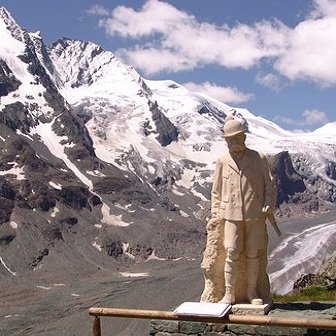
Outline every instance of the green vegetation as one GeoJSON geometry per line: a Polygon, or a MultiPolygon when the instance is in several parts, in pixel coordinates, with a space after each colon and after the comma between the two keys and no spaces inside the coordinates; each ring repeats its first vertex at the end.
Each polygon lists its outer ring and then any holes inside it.
{"type": "Polygon", "coordinates": [[[310,287],[304,288],[300,290],[296,290],[288,294],[284,295],[280,295],[274,294],[273,297],[274,302],[278,302],[283,303],[299,301],[336,301],[336,290],[329,290],[324,287],[312,286],[310,287]]]}

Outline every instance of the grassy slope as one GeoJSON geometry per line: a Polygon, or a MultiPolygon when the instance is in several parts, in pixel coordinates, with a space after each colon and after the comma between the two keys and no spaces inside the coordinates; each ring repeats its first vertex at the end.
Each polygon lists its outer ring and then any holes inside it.
{"type": "Polygon", "coordinates": [[[325,288],[316,286],[312,286],[300,290],[294,291],[286,295],[273,295],[273,299],[275,302],[279,302],[283,303],[287,302],[304,301],[336,301],[336,291],[334,290],[328,290],[325,288]]]}

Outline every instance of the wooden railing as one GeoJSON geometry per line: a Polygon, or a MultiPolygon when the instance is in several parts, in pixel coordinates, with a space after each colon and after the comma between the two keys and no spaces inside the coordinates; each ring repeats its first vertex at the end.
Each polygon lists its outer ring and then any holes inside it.
{"type": "Polygon", "coordinates": [[[100,317],[105,316],[125,318],[150,319],[172,320],[205,322],[210,323],[233,324],[253,325],[272,326],[307,328],[311,328],[327,330],[336,330],[336,320],[303,318],[283,318],[267,316],[249,315],[250,316],[242,315],[235,315],[231,314],[221,318],[193,316],[182,316],[174,315],[173,312],[166,311],[144,310],[131,309],[109,308],[91,307],[89,310],[89,314],[94,316],[92,334],[94,336],[101,336],[101,328],[100,317]]]}

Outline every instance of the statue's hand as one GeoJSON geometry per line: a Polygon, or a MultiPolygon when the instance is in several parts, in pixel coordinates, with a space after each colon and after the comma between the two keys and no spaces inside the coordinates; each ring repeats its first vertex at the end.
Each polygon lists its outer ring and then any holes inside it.
{"type": "Polygon", "coordinates": [[[262,214],[263,212],[266,216],[273,213],[273,211],[271,207],[272,206],[267,205],[263,207],[262,210],[262,214]]]}
{"type": "Polygon", "coordinates": [[[274,216],[272,207],[270,206],[267,206],[263,207],[262,211],[265,216],[265,220],[267,218],[273,227],[278,236],[280,237],[282,233],[281,232],[277,224],[277,222],[274,216]]]}

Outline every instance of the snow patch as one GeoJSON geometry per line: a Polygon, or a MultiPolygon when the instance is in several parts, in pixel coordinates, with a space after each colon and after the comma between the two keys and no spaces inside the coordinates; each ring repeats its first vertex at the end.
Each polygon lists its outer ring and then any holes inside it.
{"type": "Polygon", "coordinates": [[[11,270],[5,263],[2,257],[0,257],[0,261],[1,263],[7,271],[11,274],[15,276],[17,273],[11,270]]]}
{"type": "Polygon", "coordinates": [[[62,190],[62,185],[54,183],[55,182],[50,181],[49,184],[49,185],[55,189],[60,190],[62,190]]]}
{"type": "Polygon", "coordinates": [[[102,223],[105,224],[113,226],[121,226],[126,227],[124,226],[128,226],[133,222],[124,222],[122,219],[122,215],[114,215],[110,213],[110,207],[105,203],[104,202],[101,209],[103,217],[102,219],[102,223]]]}
{"type": "Polygon", "coordinates": [[[130,243],[122,243],[122,247],[124,255],[130,258],[131,259],[135,259],[135,256],[132,254],[128,252],[129,244],[130,243]]]}
{"type": "Polygon", "coordinates": [[[6,318],[16,317],[23,316],[25,315],[16,314],[12,315],[14,314],[8,314],[10,315],[7,315],[3,318],[7,319],[6,318]]]}
{"type": "Polygon", "coordinates": [[[179,210],[179,212],[181,216],[186,218],[191,216],[182,210],[179,210]]]}
{"type": "Polygon", "coordinates": [[[0,175],[2,176],[9,175],[15,175],[17,180],[24,180],[25,178],[25,174],[23,168],[17,167],[17,163],[13,162],[14,166],[10,169],[6,171],[0,171],[0,175]]]}
{"type": "Polygon", "coordinates": [[[95,241],[92,243],[92,246],[96,248],[100,253],[102,250],[101,246],[95,241]]]}
{"type": "Polygon", "coordinates": [[[18,228],[18,224],[16,222],[12,221],[11,220],[10,225],[13,229],[17,229],[18,228]]]}
{"type": "Polygon", "coordinates": [[[52,287],[43,286],[39,285],[36,285],[36,288],[47,290],[50,290],[52,287]]]}
{"type": "Polygon", "coordinates": [[[147,272],[140,273],[124,272],[119,272],[119,274],[123,277],[131,277],[129,278],[138,277],[148,277],[149,275],[149,273],[147,272]]]}
{"type": "Polygon", "coordinates": [[[154,249],[151,254],[147,259],[145,262],[149,261],[150,260],[157,260],[166,261],[169,259],[163,258],[159,258],[161,257],[156,256],[154,249]]]}
{"type": "Polygon", "coordinates": [[[53,210],[53,211],[50,216],[53,217],[57,216],[56,215],[59,211],[59,210],[56,206],[53,210]]]}
{"type": "Polygon", "coordinates": [[[97,170],[93,171],[86,171],[87,174],[93,176],[105,177],[106,175],[97,170]]]}
{"type": "Polygon", "coordinates": [[[68,158],[64,151],[65,146],[62,145],[61,142],[65,138],[56,135],[52,129],[52,125],[57,117],[56,117],[49,123],[41,123],[34,128],[30,129],[32,134],[38,134],[43,142],[54,156],[59,158],[63,160],[66,165],[84,184],[88,186],[91,191],[93,187],[92,181],[87,178],[68,158]]]}

